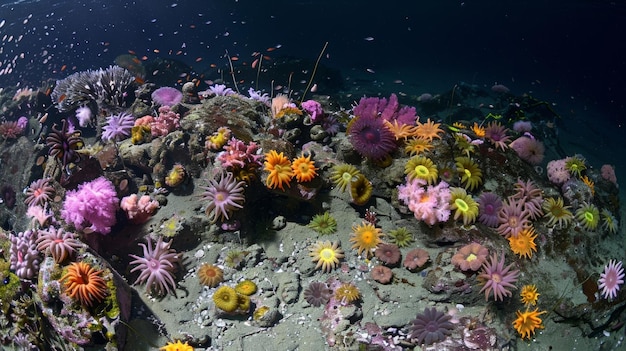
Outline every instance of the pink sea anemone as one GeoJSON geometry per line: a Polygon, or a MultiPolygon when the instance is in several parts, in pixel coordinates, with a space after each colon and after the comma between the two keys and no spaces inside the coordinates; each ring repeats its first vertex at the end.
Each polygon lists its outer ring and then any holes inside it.
{"type": "Polygon", "coordinates": [[[382,284],[386,284],[390,283],[393,277],[393,273],[391,269],[385,266],[379,265],[374,267],[373,267],[370,273],[371,277],[376,281],[382,284]]]}
{"type": "Polygon", "coordinates": [[[119,199],[117,197],[114,185],[109,180],[104,177],[100,177],[88,182],[82,183],[76,190],[68,191],[63,206],[61,213],[61,217],[68,223],[73,225],[78,230],[82,230],[87,227],[92,230],[103,234],[107,234],[111,231],[111,227],[116,223],[116,212],[118,208],[119,199]]]}
{"type": "Polygon", "coordinates": [[[48,227],[47,229],[38,231],[37,248],[40,252],[45,252],[49,250],[51,256],[55,261],[57,263],[61,263],[75,251],[83,247],[83,243],[78,240],[73,232],[66,231],[61,228],[48,227]]]}
{"type": "Polygon", "coordinates": [[[414,271],[424,266],[429,259],[429,254],[425,249],[417,248],[412,250],[407,253],[403,262],[403,266],[409,270],[414,271]]]}
{"type": "Polygon", "coordinates": [[[318,307],[327,303],[330,299],[333,293],[333,292],[326,283],[320,282],[311,282],[308,287],[304,291],[304,298],[309,304],[313,306],[318,307]]]}
{"type": "Polygon", "coordinates": [[[454,325],[451,321],[452,317],[449,315],[439,311],[434,308],[425,308],[423,313],[417,315],[415,319],[411,321],[411,325],[409,327],[409,337],[412,339],[416,339],[418,345],[430,345],[436,342],[445,340],[447,336],[451,335],[454,325]]]}
{"type": "Polygon", "coordinates": [[[524,181],[519,179],[514,185],[516,192],[511,198],[523,202],[525,211],[529,213],[530,219],[534,220],[540,218],[543,214],[542,205],[544,200],[543,197],[543,191],[531,180],[524,181]]]}
{"type": "Polygon", "coordinates": [[[463,271],[476,271],[481,268],[481,267],[486,260],[488,255],[488,249],[478,243],[471,243],[464,246],[458,250],[456,254],[452,258],[452,263],[457,267],[463,271]]]}
{"type": "Polygon", "coordinates": [[[390,155],[396,148],[395,137],[393,133],[386,127],[382,118],[365,116],[356,116],[350,125],[348,130],[349,138],[355,150],[363,156],[376,161],[381,160],[390,155]]]}
{"type": "Polygon", "coordinates": [[[493,291],[494,300],[499,300],[503,301],[505,296],[511,296],[512,294],[508,288],[516,289],[515,284],[520,271],[511,269],[513,264],[504,267],[504,254],[502,253],[499,261],[495,253],[490,257],[490,261],[484,263],[478,279],[485,283],[480,292],[485,292],[485,299],[488,300],[491,293],[493,291]]]}
{"type": "Polygon", "coordinates": [[[55,188],[50,185],[50,178],[43,178],[34,181],[30,184],[25,193],[26,197],[24,201],[27,206],[31,207],[37,205],[42,206],[42,207],[50,201],[55,192],[55,188]]]}
{"type": "Polygon", "coordinates": [[[505,203],[498,213],[499,226],[497,228],[498,233],[506,238],[511,237],[509,236],[517,237],[521,231],[531,226],[530,219],[530,213],[525,210],[523,201],[509,198],[505,203]]]}
{"type": "Polygon", "coordinates": [[[394,265],[400,261],[401,255],[400,250],[398,246],[394,244],[380,243],[377,247],[375,252],[375,256],[382,262],[387,265],[394,265]]]}
{"type": "Polygon", "coordinates": [[[601,174],[602,178],[616,185],[617,187],[617,180],[614,167],[613,166],[608,164],[604,164],[601,168],[601,174]]]}
{"type": "Polygon", "coordinates": [[[497,194],[489,192],[485,192],[480,195],[478,200],[479,206],[479,221],[485,225],[491,227],[497,227],[499,222],[498,215],[499,212],[502,207],[502,200],[497,194]]]}
{"type": "Polygon", "coordinates": [[[525,136],[521,136],[510,144],[510,147],[514,149],[520,158],[525,161],[532,165],[539,165],[543,160],[544,156],[545,148],[542,142],[536,139],[525,136]]]}
{"type": "Polygon", "coordinates": [[[566,167],[566,159],[561,159],[557,160],[553,160],[547,163],[547,175],[549,180],[554,184],[561,185],[568,181],[571,177],[570,173],[566,167]]]}
{"type": "Polygon", "coordinates": [[[624,283],[624,278],[625,276],[621,261],[617,262],[614,260],[610,260],[608,265],[604,266],[604,272],[600,275],[601,277],[598,282],[598,288],[602,290],[602,294],[604,298],[609,299],[617,298],[617,294],[620,289],[620,285],[624,283]]]}
{"type": "Polygon", "coordinates": [[[182,100],[183,94],[178,89],[170,87],[162,87],[155,90],[151,95],[153,101],[157,104],[163,106],[173,106],[177,104],[182,100]]]}
{"type": "Polygon", "coordinates": [[[174,278],[175,265],[179,260],[179,255],[174,250],[170,248],[171,242],[164,243],[161,236],[159,237],[153,249],[150,237],[147,237],[147,245],[142,243],[138,244],[143,247],[143,258],[133,254],[128,255],[136,260],[130,261],[130,265],[137,265],[130,272],[140,271],[140,274],[134,284],[146,283],[146,291],[154,291],[160,295],[167,293],[171,293],[176,284],[174,278]]]}
{"type": "Polygon", "coordinates": [[[433,225],[438,222],[445,222],[449,217],[450,213],[449,202],[451,197],[449,187],[447,183],[442,181],[435,186],[431,185],[425,187],[427,183],[425,180],[417,178],[410,180],[407,177],[407,184],[398,186],[398,199],[405,203],[414,214],[417,219],[422,220],[429,225],[433,225]]]}
{"type": "Polygon", "coordinates": [[[507,134],[508,129],[503,126],[497,121],[491,121],[485,129],[485,138],[490,142],[497,148],[504,150],[508,147],[507,143],[510,142],[510,138],[507,134]]]}
{"type": "Polygon", "coordinates": [[[211,222],[216,222],[219,220],[228,220],[231,213],[236,210],[243,208],[243,204],[245,200],[244,193],[245,182],[237,180],[230,172],[218,174],[217,178],[209,180],[208,186],[202,188],[205,190],[202,195],[202,199],[208,202],[206,209],[206,214],[208,215],[211,222]]]}

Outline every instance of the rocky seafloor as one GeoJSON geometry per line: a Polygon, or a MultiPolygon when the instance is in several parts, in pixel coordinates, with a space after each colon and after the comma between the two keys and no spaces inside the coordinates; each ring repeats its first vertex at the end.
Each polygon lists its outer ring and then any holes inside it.
{"type": "MultiPolygon", "coordinates": [[[[411,156],[404,152],[403,138],[384,161],[361,156],[345,132],[353,111],[327,96],[312,96],[337,123],[338,133],[327,132],[297,105],[282,117],[275,117],[270,105],[239,94],[210,96],[181,102],[171,108],[181,117],[177,128],[162,136],[104,142],[101,136],[107,113],[100,113],[82,132],[81,156],[66,166],[50,152],[45,136],[75,111],[55,111],[64,100],[49,100],[45,87],[17,99],[1,98],[6,121],[25,115],[30,125],[19,136],[3,139],[0,151],[4,205],[0,209],[2,228],[2,272],[0,342],[7,349],[151,350],[179,340],[199,350],[390,350],[413,349],[440,350],[507,350],[618,349],[623,341],[626,295],[620,290],[614,299],[603,298],[596,283],[609,259],[624,260],[623,231],[611,233],[600,226],[589,231],[575,219],[562,229],[551,226],[543,215],[531,222],[537,234],[537,249],[530,258],[514,255],[503,235],[478,221],[467,223],[451,218],[430,226],[417,218],[398,198],[398,186],[406,182],[405,166],[411,156]],[[246,172],[245,203],[226,221],[212,221],[206,210],[205,187],[214,176],[228,169],[216,159],[224,149],[210,150],[204,143],[222,127],[228,127],[235,139],[259,144],[258,156],[275,149],[292,159],[306,153],[314,161],[318,176],[304,185],[293,179],[289,187],[273,189],[267,186],[268,172],[260,166],[246,172]],[[19,278],[7,263],[11,261],[10,239],[20,232],[42,230],[52,225],[74,232],[83,243],[70,260],[87,262],[99,268],[110,289],[106,298],[94,306],[82,306],[69,298],[61,278],[71,261],[54,262],[49,251],[38,252],[38,271],[29,278],[19,278]],[[120,208],[110,232],[106,235],[68,224],[61,217],[66,192],[101,176],[111,181],[119,199],[132,194],[147,195],[160,206],[144,224],[133,223],[120,208]],[[409,271],[402,263],[388,264],[394,276],[386,285],[373,280],[371,271],[383,261],[352,248],[353,227],[371,222],[383,233],[382,242],[394,241],[388,234],[405,227],[414,239],[401,249],[403,260],[411,249],[423,248],[430,256],[425,265],[409,271]],[[486,300],[478,272],[461,270],[451,262],[459,247],[476,241],[520,271],[516,289],[502,301],[486,300]],[[129,254],[139,255],[146,236],[168,240],[179,257],[175,271],[175,286],[168,294],[134,283],[138,276],[129,254]],[[431,344],[419,343],[411,332],[411,321],[428,306],[449,315],[453,325],[441,339],[431,344]],[[513,326],[517,311],[526,310],[518,295],[522,285],[534,284],[540,294],[536,307],[542,311],[542,327],[529,339],[520,337],[513,326]],[[216,307],[212,297],[220,285],[234,286],[244,280],[252,280],[258,287],[247,310],[228,313],[216,307]],[[39,178],[49,178],[55,192],[48,204],[51,218],[39,223],[27,216],[24,189],[39,178]],[[353,164],[374,187],[370,198],[360,202],[332,181],[333,166],[353,164]],[[353,302],[331,300],[315,307],[303,295],[312,282],[325,282],[331,287],[350,282],[357,288],[360,297],[353,302]],[[310,247],[318,241],[339,242],[345,256],[327,273],[312,260],[310,247]],[[207,262],[223,269],[223,280],[217,288],[200,284],[198,268],[207,262]],[[337,221],[336,231],[323,235],[308,225],[314,216],[326,212],[337,221]],[[175,167],[185,169],[179,182],[165,182],[175,167]]],[[[525,115],[509,111],[523,99],[506,93],[465,88],[414,102],[422,124],[428,119],[443,123],[441,136],[432,140],[432,150],[424,152],[441,170],[450,165],[450,186],[463,187],[462,174],[456,174],[455,158],[468,155],[482,171],[482,183],[468,192],[475,198],[487,190],[505,198],[513,194],[517,180],[534,182],[544,198],[561,196],[575,210],[587,201],[619,217],[618,186],[600,176],[600,166],[588,161],[584,174],[595,184],[593,189],[576,177],[566,189],[551,183],[544,170],[547,161],[564,157],[552,131],[557,120],[542,120],[544,111],[525,110],[525,115]],[[459,133],[474,141],[481,139],[468,126],[482,124],[495,115],[509,129],[517,118],[534,122],[533,136],[545,141],[545,160],[533,167],[510,148],[499,150],[486,141],[460,147],[459,133]],[[464,124],[449,129],[454,121],[464,124]]],[[[135,97],[112,107],[96,99],[87,101],[102,110],[126,111],[136,116],[154,114],[156,107],[149,94],[157,88],[149,84],[132,88],[135,97]]],[[[13,97],[14,91],[5,88],[4,96],[13,97]]],[[[524,136],[510,130],[511,139],[524,136]]]]}

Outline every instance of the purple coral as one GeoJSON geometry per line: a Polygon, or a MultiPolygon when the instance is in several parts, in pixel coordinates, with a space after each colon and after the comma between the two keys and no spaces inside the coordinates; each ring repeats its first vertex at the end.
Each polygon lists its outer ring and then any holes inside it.
{"type": "Polygon", "coordinates": [[[134,125],[134,118],[131,114],[123,113],[118,114],[109,116],[106,120],[107,124],[103,127],[102,136],[102,141],[119,141],[124,139],[130,136],[131,130],[134,125]]]}
{"type": "Polygon", "coordinates": [[[174,279],[175,263],[179,262],[179,257],[175,250],[171,249],[171,241],[166,243],[162,242],[162,237],[159,237],[153,249],[151,238],[147,237],[147,245],[142,243],[138,244],[143,247],[143,258],[132,254],[128,255],[135,259],[129,263],[136,266],[130,272],[140,271],[140,274],[134,284],[146,283],[146,291],[154,291],[161,296],[166,293],[170,293],[176,284],[174,279]]]}
{"type": "Polygon", "coordinates": [[[116,195],[115,187],[109,180],[104,177],[99,177],[90,182],[86,182],[82,184],[75,190],[67,192],[61,213],[61,217],[68,223],[73,225],[78,230],[82,230],[87,227],[92,230],[103,234],[107,234],[111,231],[111,227],[116,223],[116,212],[118,208],[119,200],[116,195]]]}
{"type": "Polygon", "coordinates": [[[245,200],[244,191],[245,182],[236,180],[232,173],[228,172],[226,174],[221,173],[214,179],[210,179],[207,187],[201,187],[205,190],[202,195],[202,199],[208,201],[206,212],[211,222],[215,222],[220,219],[224,220],[228,220],[231,213],[236,210],[243,208],[243,204],[245,200]]]}
{"type": "Polygon", "coordinates": [[[153,102],[158,105],[165,106],[172,106],[178,104],[182,100],[183,94],[178,89],[170,87],[162,87],[155,90],[151,95],[153,102]]]}
{"type": "Polygon", "coordinates": [[[436,342],[442,341],[451,334],[454,327],[454,325],[451,321],[451,316],[442,312],[438,311],[434,308],[425,308],[423,313],[417,315],[415,319],[411,323],[409,330],[411,339],[416,339],[418,345],[430,345],[436,342]]]}
{"type": "Polygon", "coordinates": [[[495,253],[490,257],[490,261],[484,263],[481,273],[477,278],[485,283],[480,292],[485,292],[485,299],[488,300],[490,293],[493,292],[494,300],[504,300],[504,296],[511,296],[512,294],[507,288],[517,289],[514,284],[517,280],[519,274],[519,270],[512,270],[513,263],[505,267],[504,266],[504,254],[502,253],[499,261],[495,253]]]}
{"type": "Polygon", "coordinates": [[[10,236],[11,247],[10,248],[10,268],[20,279],[32,279],[38,271],[39,267],[39,252],[36,247],[37,232],[28,230],[10,236]]]}

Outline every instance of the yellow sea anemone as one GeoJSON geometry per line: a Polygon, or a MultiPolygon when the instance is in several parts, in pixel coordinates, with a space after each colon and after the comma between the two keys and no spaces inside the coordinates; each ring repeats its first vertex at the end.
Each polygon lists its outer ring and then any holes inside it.
{"type": "Polygon", "coordinates": [[[367,222],[363,222],[362,225],[354,225],[352,228],[353,232],[349,241],[353,243],[352,248],[357,249],[359,256],[364,252],[367,258],[371,257],[375,248],[381,243],[381,238],[382,234],[381,229],[377,228],[372,224],[367,222]]]}
{"type": "Polygon", "coordinates": [[[416,137],[407,139],[405,147],[405,152],[412,156],[419,154],[425,151],[431,150],[434,146],[428,140],[416,137]]]}
{"type": "Polygon", "coordinates": [[[512,235],[508,238],[511,250],[516,254],[521,257],[525,256],[528,258],[532,258],[532,252],[537,251],[536,248],[535,240],[537,236],[535,232],[533,227],[529,227],[524,229],[516,236],[512,235]]]}
{"type": "Polygon", "coordinates": [[[603,219],[602,225],[602,229],[612,234],[613,234],[617,233],[618,227],[618,222],[616,218],[611,214],[611,212],[606,209],[603,209],[601,213],[602,221],[603,219]]]}
{"type": "Polygon", "coordinates": [[[330,180],[343,192],[356,178],[360,173],[354,166],[347,164],[339,164],[334,166],[333,166],[330,177],[330,180]]]}
{"type": "Polygon", "coordinates": [[[244,280],[240,282],[235,286],[235,291],[239,294],[247,296],[249,296],[253,294],[257,291],[257,286],[253,281],[249,280],[244,280]]]}
{"type": "Polygon", "coordinates": [[[239,303],[239,299],[238,295],[235,290],[231,287],[223,285],[217,289],[213,295],[213,300],[217,308],[223,311],[231,313],[237,310],[239,303]]]}
{"type": "Polygon", "coordinates": [[[165,184],[172,188],[179,186],[186,178],[187,173],[183,165],[176,163],[165,178],[165,184]]]}
{"type": "Polygon", "coordinates": [[[428,184],[432,184],[436,182],[438,175],[437,168],[433,162],[428,158],[421,156],[414,156],[406,163],[405,168],[405,174],[407,174],[408,178],[412,180],[415,179],[422,179],[428,182],[428,184]]]}
{"type": "Polygon", "coordinates": [[[581,226],[587,230],[591,231],[596,229],[598,225],[599,221],[599,212],[598,208],[594,205],[590,203],[583,203],[581,207],[576,211],[575,216],[579,222],[581,226]]]}
{"type": "Polygon", "coordinates": [[[354,303],[359,299],[361,295],[359,290],[354,284],[350,283],[344,283],[338,287],[335,291],[335,299],[344,303],[354,303]]]}
{"type": "Polygon", "coordinates": [[[214,150],[219,150],[227,143],[231,136],[231,130],[227,127],[219,127],[218,130],[206,139],[205,146],[207,149],[214,150]]]}
{"type": "Polygon", "coordinates": [[[150,125],[136,125],[131,128],[131,142],[135,145],[147,142],[152,138],[151,129],[150,125]]]}
{"type": "Polygon", "coordinates": [[[253,313],[253,319],[256,321],[260,321],[270,309],[270,307],[266,306],[258,306],[253,313]]]}
{"type": "Polygon", "coordinates": [[[516,329],[523,339],[530,338],[533,333],[534,335],[535,329],[543,328],[542,321],[539,317],[541,314],[546,313],[546,311],[538,312],[538,308],[533,311],[528,311],[522,312],[516,310],[517,318],[513,323],[515,329],[516,329]]]}
{"type": "Polygon", "coordinates": [[[251,300],[249,296],[238,294],[238,303],[237,310],[240,312],[244,313],[248,313],[250,309],[251,305],[251,300]]]}
{"type": "Polygon", "coordinates": [[[321,267],[322,271],[329,272],[336,268],[339,263],[339,260],[343,258],[344,256],[343,250],[339,247],[339,242],[322,241],[318,241],[312,245],[309,249],[313,262],[317,262],[316,269],[321,267]]]}
{"type": "Polygon", "coordinates": [[[541,295],[537,293],[537,289],[535,285],[526,285],[522,287],[520,295],[521,297],[521,302],[528,306],[531,305],[536,305],[538,298],[541,295]]]}
{"type": "Polygon", "coordinates": [[[467,193],[465,189],[457,187],[452,187],[454,188],[450,188],[450,210],[454,212],[454,219],[456,220],[462,216],[464,225],[467,225],[471,223],[475,222],[477,215],[478,217],[479,210],[478,203],[467,193]]]}
{"type": "Polygon", "coordinates": [[[274,150],[270,150],[265,156],[264,169],[269,172],[266,181],[267,187],[274,189],[279,188],[284,191],[284,185],[290,186],[290,182],[294,174],[292,169],[290,160],[284,156],[283,151],[279,154],[274,150]]]}
{"type": "Polygon", "coordinates": [[[474,161],[467,157],[458,157],[455,158],[457,170],[461,178],[461,184],[463,184],[465,189],[472,190],[476,189],[482,182],[482,173],[478,166],[474,161]]]}
{"type": "Polygon", "coordinates": [[[295,176],[298,182],[308,182],[312,180],[317,175],[316,168],[313,161],[310,159],[310,155],[306,157],[302,155],[295,159],[291,165],[293,173],[295,176]]]}
{"type": "Polygon", "coordinates": [[[419,137],[431,141],[435,138],[441,139],[440,133],[445,132],[438,127],[442,124],[433,122],[428,118],[426,123],[421,124],[418,120],[415,130],[414,134],[419,137]]]}
{"type": "Polygon", "coordinates": [[[369,201],[373,191],[373,187],[370,181],[363,175],[359,173],[351,183],[350,192],[352,198],[352,202],[357,205],[362,206],[366,204],[369,201]]]}
{"type": "Polygon", "coordinates": [[[159,349],[159,350],[164,351],[193,351],[194,349],[191,345],[190,347],[186,341],[183,345],[179,339],[176,343],[173,343],[169,342],[164,346],[159,349]]]}
{"type": "Polygon", "coordinates": [[[573,216],[569,209],[571,206],[565,206],[562,197],[555,198],[549,198],[545,199],[542,205],[544,212],[544,217],[548,219],[548,223],[546,225],[550,227],[555,227],[562,228],[566,227],[570,224],[573,219],[573,216]]]}
{"type": "Polygon", "coordinates": [[[321,234],[321,235],[325,235],[334,233],[337,229],[337,223],[335,219],[330,215],[328,211],[327,211],[322,214],[318,214],[313,217],[311,221],[307,226],[312,229],[321,234]]]}
{"type": "Polygon", "coordinates": [[[216,286],[223,281],[223,270],[215,265],[204,263],[197,268],[197,274],[201,284],[207,286],[211,288],[216,286]]]}

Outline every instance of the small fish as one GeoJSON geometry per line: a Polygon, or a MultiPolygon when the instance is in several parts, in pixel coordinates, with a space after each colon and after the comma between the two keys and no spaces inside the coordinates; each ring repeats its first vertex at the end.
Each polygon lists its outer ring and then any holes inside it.
{"type": "Polygon", "coordinates": [[[368,36],[370,37],[365,37],[364,40],[367,41],[373,41],[374,39],[374,37],[368,36]]]}
{"type": "Polygon", "coordinates": [[[376,72],[372,69],[368,68],[365,70],[369,73],[373,73],[372,74],[376,72]]]}
{"type": "Polygon", "coordinates": [[[59,102],[59,103],[65,100],[67,96],[66,94],[62,94],[58,99],[57,102],[59,102]]]}

